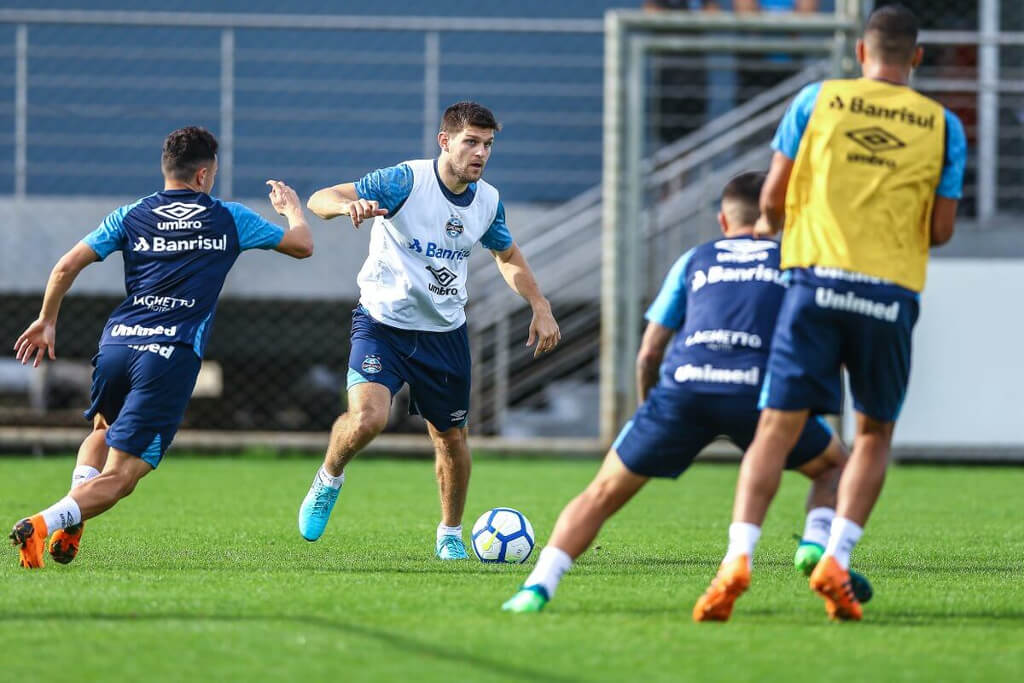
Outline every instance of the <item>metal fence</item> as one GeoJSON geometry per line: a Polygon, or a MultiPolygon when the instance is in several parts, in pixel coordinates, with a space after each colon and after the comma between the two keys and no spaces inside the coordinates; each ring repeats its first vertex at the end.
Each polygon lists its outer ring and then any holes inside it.
{"type": "MultiPolygon", "coordinates": [[[[208,125],[223,142],[218,196],[259,197],[264,177],[284,177],[303,194],[406,158],[434,154],[437,119],[447,102],[469,97],[491,105],[505,125],[487,174],[509,204],[515,235],[553,301],[565,335],[561,349],[538,362],[523,345],[530,316],[481,252],[471,262],[469,315],[474,357],[473,431],[478,435],[608,437],[626,408],[641,312],[675,255],[713,230],[713,201],[724,178],[742,168],[767,165],[767,142],[789,98],[806,82],[853,67],[846,56],[857,24],[841,15],[632,14],[661,46],[634,59],[621,84],[631,84],[636,126],[628,133],[624,117],[609,118],[605,75],[618,67],[605,42],[606,21],[595,19],[476,19],[20,10],[0,9],[0,88],[9,87],[9,100],[0,95],[0,123],[13,133],[0,137],[0,194],[10,193],[14,251],[0,257],[0,340],[12,340],[35,314],[48,265],[115,205],[154,190],[161,136],[186,122],[208,125]],[[601,237],[602,211],[629,195],[638,202],[616,218],[623,232],[613,240],[601,237]],[[602,396],[604,428],[598,433],[598,383],[615,380],[619,397],[602,396]],[[629,134],[631,162],[601,146],[629,134]],[[615,348],[616,363],[600,365],[601,351],[615,348]],[[622,173],[601,183],[601,163],[622,173]]],[[[242,260],[220,307],[204,383],[186,418],[186,427],[237,431],[234,443],[262,439],[268,430],[315,433],[314,444],[343,407],[349,312],[354,302],[354,269],[365,252],[365,239],[337,222],[316,226],[319,251],[312,261],[286,267],[263,255],[242,260]]],[[[1012,7],[985,0],[971,10],[976,21],[938,32],[926,14],[928,58],[914,84],[957,111],[967,126],[972,150],[963,211],[967,230],[987,231],[1002,215],[1020,214],[1022,149],[1021,49],[1024,39],[1012,7]]],[[[88,363],[104,320],[118,298],[116,274],[69,298],[58,335],[65,364],[31,375],[0,359],[0,425],[75,426],[88,388],[88,363]]],[[[392,429],[422,429],[397,414],[392,429]]]]}

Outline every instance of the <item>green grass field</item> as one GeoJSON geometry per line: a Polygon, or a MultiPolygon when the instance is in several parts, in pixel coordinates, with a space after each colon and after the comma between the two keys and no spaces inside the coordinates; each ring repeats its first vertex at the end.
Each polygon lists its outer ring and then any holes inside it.
{"type": "MultiPolygon", "coordinates": [[[[1006,681],[1024,679],[1024,527],[1019,512],[1024,468],[896,467],[853,562],[874,582],[876,594],[860,624],[828,624],[821,603],[791,567],[792,533],[802,529],[803,479],[788,474],[763,534],[751,591],[738,604],[731,623],[694,625],[689,613],[723,553],[736,467],[699,465],[677,482],[654,482],[610,524],[565,580],[547,611],[539,615],[505,615],[498,608],[525,576],[528,568],[464,562],[442,564],[431,556],[438,511],[431,464],[368,459],[354,462],[330,527],[319,543],[308,544],[296,533],[296,510],[317,464],[313,459],[183,458],[172,453],[129,499],[88,525],[82,552],[74,564],[30,572],[19,569],[12,549],[0,565],[1,680],[147,680],[529,681],[654,680],[1006,681]]],[[[516,506],[530,516],[542,546],[561,507],[594,474],[594,462],[480,460],[474,471],[466,524],[492,505],[516,506]]],[[[0,518],[6,526],[65,494],[72,459],[0,458],[0,518]]]]}

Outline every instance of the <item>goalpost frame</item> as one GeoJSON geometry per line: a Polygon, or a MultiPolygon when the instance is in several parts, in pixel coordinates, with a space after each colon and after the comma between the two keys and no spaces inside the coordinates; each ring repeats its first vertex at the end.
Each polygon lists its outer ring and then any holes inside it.
{"type": "Polygon", "coordinates": [[[703,52],[724,51],[831,55],[835,75],[853,73],[852,44],[862,25],[862,0],[837,0],[834,13],[813,15],[788,13],[745,15],[722,13],[608,11],[605,16],[602,206],[601,336],[600,353],[600,442],[610,447],[617,431],[637,404],[633,368],[640,341],[643,258],[642,239],[644,212],[644,183],[645,59],[652,53],[687,50],[703,52]],[[702,34],[712,32],[741,34],[734,39],[702,34]],[[812,39],[796,38],[792,35],[818,35],[812,39]]]}

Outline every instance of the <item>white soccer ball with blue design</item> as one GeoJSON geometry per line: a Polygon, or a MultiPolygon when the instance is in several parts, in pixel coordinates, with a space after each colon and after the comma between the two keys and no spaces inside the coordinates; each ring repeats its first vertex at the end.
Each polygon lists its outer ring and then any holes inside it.
{"type": "Polygon", "coordinates": [[[534,531],[528,519],[520,512],[511,508],[497,507],[486,512],[477,519],[472,531],[472,547],[477,557],[484,563],[521,563],[526,561],[534,548],[534,531]]]}

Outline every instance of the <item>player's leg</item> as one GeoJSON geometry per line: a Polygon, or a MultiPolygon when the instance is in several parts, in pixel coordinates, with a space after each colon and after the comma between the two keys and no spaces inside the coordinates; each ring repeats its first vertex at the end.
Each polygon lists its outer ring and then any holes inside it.
{"type": "Polygon", "coordinates": [[[307,541],[315,541],[321,536],[327,524],[345,478],[344,467],[386,427],[393,392],[387,386],[373,382],[362,382],[351,386],[348,392],[348,411],[337,418],[332,427],[330,438],[323,463],[315,475],[299,510],[298,524],[300,533],[307,541]]]}
{"type": "Polygon", "coordinates": [[[684,389],[670,389],[660,384],[652,390],[647,399],[623,428],[591,483],[562,510],[547,546],[541,552],[537,564],[517,594],[503,605],[503,609],[514,612],[537,612],[552,598],[563,575],[594,540],[605,522],[623,506],[653,477],[678,477],[687,469],[697,455],[721,431],[713,420],[704,419],[706,414],[715,414],[716,397],[696,394],[684,389]]]}
{"type": "Polygon", "coordinates": [[[787,291],[777,321],[759,406],[762,410],[755,436],[742,461],[737,487],[727,552],[714,579],[694,607],[693,618],[697,621],[728,620],[736,600],[749,586],[754,552],[768,508],[778,489],[788,454],[797,443],[810,413],[838,413],[841,394],[839,378],[840,333],[827,311],[817,308],[814,288],[794,282],[787,291]]]}
{"type": "Polygon", "coordinates": [[[799,440],[787,459],[787,468],[799,471],[812,481],[806,501],[806,514],[804,530],[794,557],[794,566],[806,575],[810,574],[823,554],[835,513],[839,480],[849,457],[846,447],[820,416],[809,420],[799,440]]]}
{"type": "MultiPolygon", "coordinates": [[[[77,456],[76,465],[73,470],[70,491],[100,475],[105,465],[109,450],[106,440],[107,431],[109,427],[104,415],[97,413],[93,421],[93,430],[80,446],[77,456]]],[[[50,536],[49,551],[52,558],[59,563],[66,564],[74,560],[79,550],[84,529],[84,522],[74,526],[58,530],[50,536]]]]}
{"type": "Polygon", "coordinates": [[[858,290],[851,285],[858,295],[895,314],[895,318],[869,316],[851,312],[845,313],[846,330],[843,360],[848,370],[856,418],[856,431],[851,457],[840,482],[836,517],[833,522],[823,558],[811,576],[810,585],[825,601],[830,619],[861,619],[862,611],[858,600],[850,598],[853,593],[853,579],[849,571],[850,555],[860,539],[865,525],[882,489],[887,468],[894,425],[903,403],[909,379],[912,331],[918,315],[918,302],[914,294],[897,287],[868,287],[858,290]]]}
{"type": "Polygon", "coordinates": [[[13,543],[20,547],[20,565],[27,568],[43,567],[42,553],[48,534],[81,524],[113,507],[117,502],[131,493],[141,478],[153,470],[153,466],[136,456],[111,448],[104,470],[100,475],[81,485],[59,501],[34,516],[18,521],[10,536],[13,543]]]}
{"type": "Polygon", "coordinates": [[[404,384],[404,357],[415,347],[407,344],[415,333],[406,333],[376,322],[361,306],[352,311],[351,344],[347,377],[348,409],[334,423],[323,463],[314,476],[308,491],[299,508],[298,523],[300,533],[307,541],[315,541],[323,534],[344,481],[344,468],[358,452],[371,442],[386,426],[392,398],[404,384]]]}
{"type": "Polygon", "coordinates": [[[438,526],[435,549],[435,555],[441,559],[467,559],[468,557],[462,537],[462,522],[470,477],[472,464],[467,438],[468,432],[467,427],[453,427],[441,432],[428,421],[428,432],[435,449],[435,469],[439,492],[441,511],[441,520],[438,526]]]}
{"type": "Polygon", "coordinates": [[[442,517],[437,527],[434,550],[437,558],[444,560],[469,559],[462,536],[462,520],[471,472],[471,456],[467,441],[471,383],[471,359],[466,324],[452,331],[417,333],[415,347],[406,359],[406,379],[410,386],[410,414],[420,414],[426,421],[435,452],[435,465],[440,497],[442,517]]]}
{"type": "Polygon", "coordinates": [[[623,506],[649,481],[649,477],[638,475],[628,470],[613,447],[607,454],[599,471],[591,483],[561,511],[547,546],[542,549],[536,565],[517,594],[503,605],[504,611],[521,612],[538,612],[553,597],[563,574],[570,569],[574,561],[590,547],[604,523],[623,506]]]}

